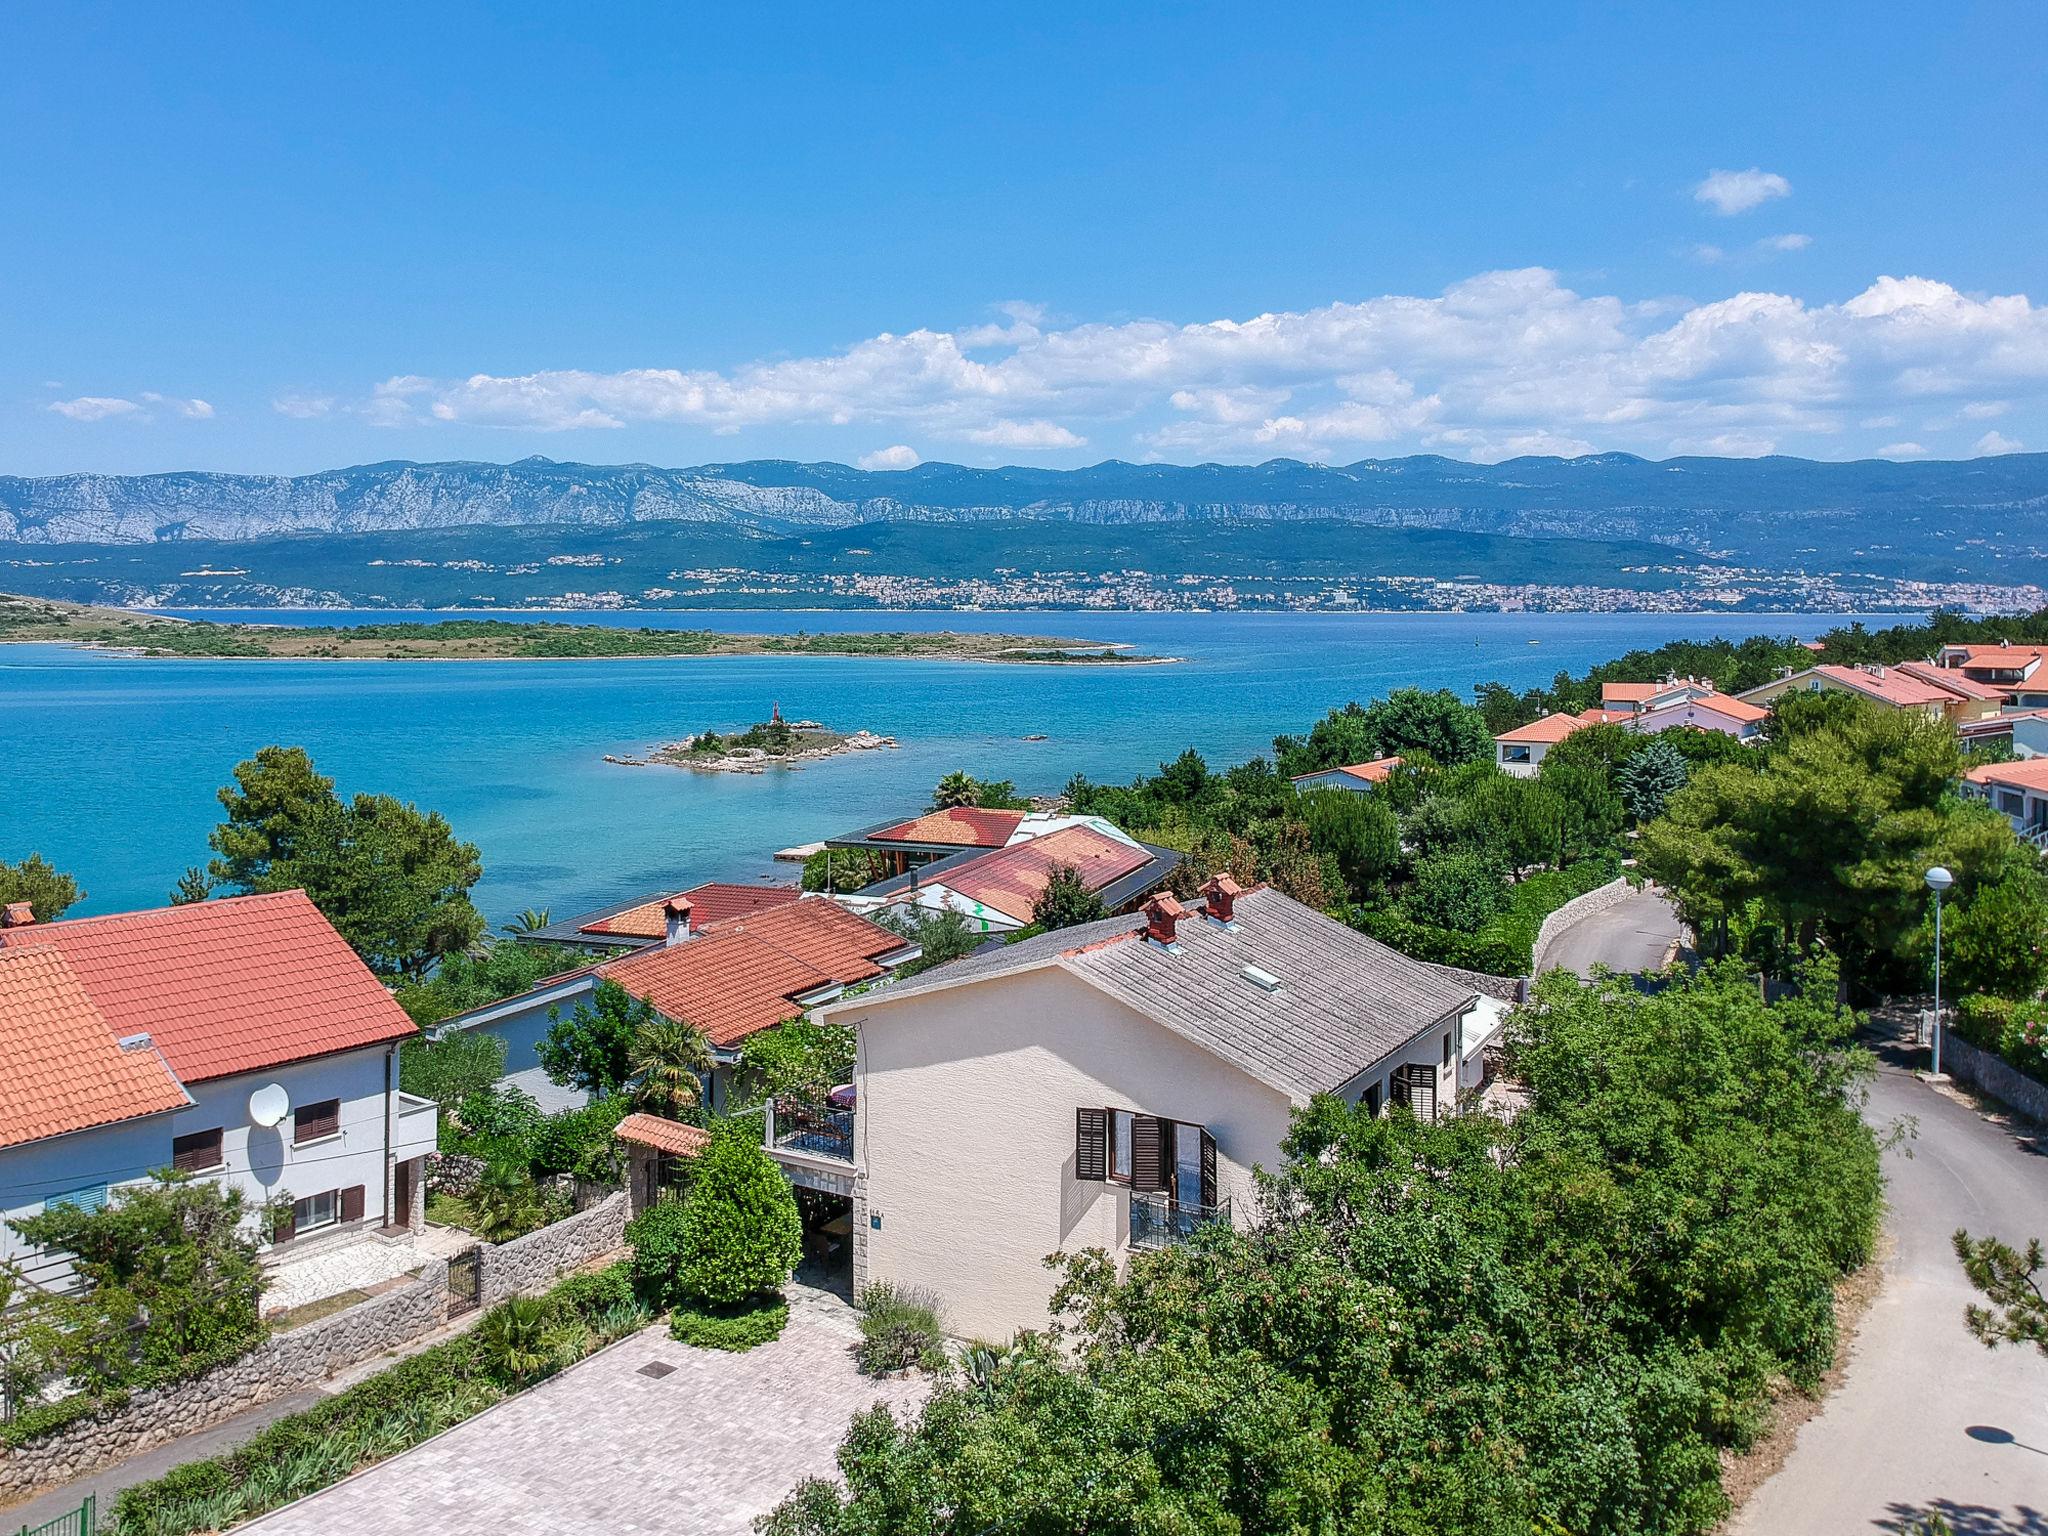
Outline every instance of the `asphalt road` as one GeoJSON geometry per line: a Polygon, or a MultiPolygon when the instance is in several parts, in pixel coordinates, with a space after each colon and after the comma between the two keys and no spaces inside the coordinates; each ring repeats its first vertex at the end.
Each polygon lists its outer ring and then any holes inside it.
{"type": "Polygon", "coordinates": [[[1620,973],[1660,969],[1672,944],[1680,938],[1680,926],[1675,912],[1661,894],[1645,888],[1604,912],[1586,918],[1567,928],[1554,941],[1544,958],[1544,968],[1563,967],[1584,978],[1597,963],[1620,973]]]}
{"type": "Polygon", "coordinates": [[[2048,1358],[2009,1346],[1991,1352],[1967,1333],[1962,1312],[1974,1295],[1952,1253],[1950,1237],[1958,1226],[2019,1245],[2030,1236],[2048,1237],[2048,1137],[2011,1132],[1912,1076],[1905,1051],[1886,1046],[1887,1064],[1873,1087],[1867,1118],[1880,1127],[1908,1115],[1917,1119],[1917,1137],[1885,1155],[1890,1207],[1886,1223],[1893,1240],[1882,1290],[1862,1322],[1842,1385],[1800,1432],[1790,1459],[1728,1527],[1728,1536],[1827,1536],[1912,1531],[1925,1514],[1941,1512],[1957,1536],[2048,1536],[2048,1358]]]}

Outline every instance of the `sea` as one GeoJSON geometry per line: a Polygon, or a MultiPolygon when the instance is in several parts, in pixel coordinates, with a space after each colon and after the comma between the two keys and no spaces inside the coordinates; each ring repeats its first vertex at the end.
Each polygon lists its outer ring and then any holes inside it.
{"type": "MultiPolygon", "coordinates": [[[[160,905],[184,868],[202,863],[233,766],[270,742],[303,746],[343,793],[386,792],[440,812],[481,851],[485,873],[473,896],[494,925],[529,907],[564,915],[709,879],[791,878],[774,852],[922,808],[940,776],[955,769],[1053,794],[1075,774],[1122,783],[1193,746],[1218,769],[1270,750],[1275,733],[1304,731],[1329,708],[1410,685],[1469,693],[1485,679],[1524,688],[1669,639],[1766,634],[1811,637],[1856,616],[1839,614],[1193,613],[783,612],[548,613],[560,621],[758,632],[945,629],[1026,633],[1112,643],[1174,662],[1147,666],[1032,665],[815,657],[554,661],[153,660],[57,645],[0,645],[0,859],[39,852],[86,888],[75,916],[160,905]],[[606,762],[700,730],[743,728],[779,707],[785,717],[893,736],[901,745],[753,776],[606,762]]],[[[336,625],[408,617],[387,611],[212,611],[188,616],[238,621],[336,625]]]]}

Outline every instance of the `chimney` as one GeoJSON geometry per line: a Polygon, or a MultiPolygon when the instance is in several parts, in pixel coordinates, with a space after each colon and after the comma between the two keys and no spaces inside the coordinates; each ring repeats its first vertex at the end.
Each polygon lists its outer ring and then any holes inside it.
{"type": "Polygon", "coordinates": [[[1176,926],[1179,919],[1186,915],[1181,903],[1169,893],[1161,892],[1147,900],[1142,910],[1147,922],[1146,933],[1147,937],[1163,945],[1172,946],[1176,941],[1176,926]]]}
{"type": "Polygon", "coordinates": [[[1228,873],[1219,873],[1212,876],[1201,888],[1206,900],[1207,911],[1212,918],[1227,923],[1233,920],[1235,899],[1244,891],[1228,873]]]}
{"type": "Polygon", "coordinates": [[[693,905],[687,897],[677,896],[664,903],[665,932],[664,947],[672,947],[683,942],[693,935],[692,923],[693,905]]]}
{"type": "Polygon", "coordinates": [[[0,928],[17,928],[31,926],[36,921],[31,901],[16,901],[6,904],[4,914],[0,914],[0,928]]]}

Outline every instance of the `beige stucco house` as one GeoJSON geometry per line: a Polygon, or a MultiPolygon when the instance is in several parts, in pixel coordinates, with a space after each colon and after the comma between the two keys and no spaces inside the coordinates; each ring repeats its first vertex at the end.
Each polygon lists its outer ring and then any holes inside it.
{"type": "Polygon", "coordinates": [[[1155,896],[1144,912],[1050,933],[816,1010],[857,1030],[856,1107],[850,1123],[855,1283],[885,1280],[935,1291],[950,1332],[994,1339],[1044,1324],[1056,1277],[1043,1262],[1049,1254],[1101,1247],[1115,1255],[1173,1241],[1205,1221],[1250,1219],[1255,1166],[1277,1166],[1292,1112],[1320,1092],[1383,1107],[1397,1100],[1428,1116],[1456,1098],[1465,1016],[1479,1012],[1477,993],[1449,973],[1411,960],[1269,889],[1242,893],[1227,879],[1211,882],[1199,907],[1155,896]]]}

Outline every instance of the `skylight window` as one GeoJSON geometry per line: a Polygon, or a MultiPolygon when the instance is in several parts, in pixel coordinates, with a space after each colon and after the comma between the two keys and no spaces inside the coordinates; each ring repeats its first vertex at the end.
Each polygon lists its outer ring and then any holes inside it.
{"type": "Polygon", "coordinates": [[[1279,977],[1257,966],[1247,965],[1242,968],[1241,974],[1254,985],[1269,993],[1277,992],[1282,984],[1279,977]]]}

